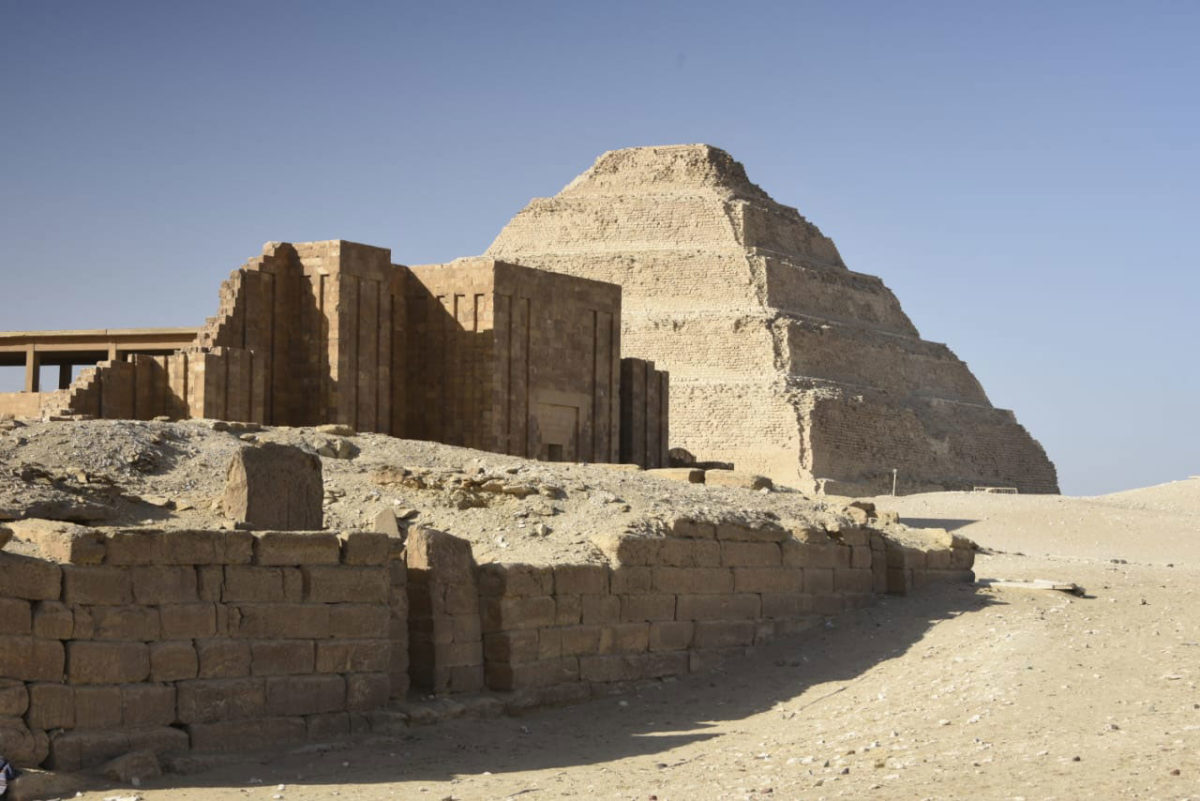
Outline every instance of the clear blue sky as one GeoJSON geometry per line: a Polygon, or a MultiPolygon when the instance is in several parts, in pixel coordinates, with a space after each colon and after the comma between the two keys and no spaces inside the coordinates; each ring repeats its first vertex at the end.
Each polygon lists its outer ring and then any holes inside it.
{"type": "Polygon", "coordinates": [[[996,405],[1013,409],[1056,461],[1064,492],[1088,495],[1200,474],[1200,284],[1196,238],[1200,204],[1200,2],[821,2],[740,3],[64,2],[0,0],[0,205],[2,329],[198,324],[216,309],[218,281],[271,240],[349,239],[391,248],[396,262],[418,264],[477,254],[531,197],[552,195],[608,148],[706,141],[729,150],[774,198],[797,208],[835,240],[851,269],[882,276],[927,339],[947,342],[970,365],[996,405]]]}

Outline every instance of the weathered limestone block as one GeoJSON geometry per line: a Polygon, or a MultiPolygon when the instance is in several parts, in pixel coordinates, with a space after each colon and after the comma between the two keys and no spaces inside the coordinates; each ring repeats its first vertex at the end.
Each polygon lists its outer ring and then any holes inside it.
{"type": "Polygon", "coordinates": [[[116,567],[66,566],[63,569],[63,601],[70,605],[127,605],[133,602],[132,584],[129,573],[126,569],[116,567]]]}
{"type": "Polygon", "coordinates": [[[554,598],[550,596],[539,596],[524,598],[488,598],[481,601],[481,613],[484,632],[490,632],[540,628],[555,625],[557,612],[554,598]]]}
{"type": "Polygon", "coordinates": [[[241,449],[235,454],[228,467],[222,507],[226,515],[237,521],[247,523],[259,529],[283,531],[313,531],[323,528],[323,488],[320,458],[295,447],[272,443],[266,443],[255,447],[241,449]]]}
{"type": "Polygon", "coordinates": [[[768,490],[773,489],[773,483],[770,478],[756,474],[724,469],[711,469],[703,471],[703,483],[709,486],[751,490],[768,490]]]}
{"type": "Polygon", "coordinates": [[[144,643],[124,642],[73,641],[67,643],[68,665],[68,679],[71,684],[107,684],[136,683],[147,680],[150,672],[149,647],[144,643]]]}
{"type": "Polygon", "coordinates": [[[689,539],[712,539],[716,538],[717,525],[709,521],[680,518],[673,521],[671,534],[675,537],[689,539]]]}
{"type": "Polygon", "coordinates": [[[200,679],[180,682],[176,685],[177,695],[177,719],[184,723],[201,723],[227,720],[250,719],[264,716],[267,707],[265,678],[238,678],[234,679],[200,679]]]}
{"type": "Polygon", "coordinates": [[[150,680],[156,682],[172,682],[187,679],[195,679],[198,675],[198,658],[196,649],[191,640],[151,643],[150,648],[150,680]]]}
{"type": "Polygon", "coordinates": [[[32,607],[29,601],[18,599],[0,598],[0,635],[26,635],[32,633],[32,607]]]}
{"type": "Polygon", "coordinates": [[[25,519],[5,524],[17,537],[35,545],[42,557],[53,562],[73,564],[99,564],[104,560],[105,550],[103,533],[96,529],[61,521],[34,519],[25,519]]]}
{"type": "Polygon", "coordinates": [[[390,609],[386,606],[367,604],[342,603],[329,606],[331,636],[336,638],[365,639],[379,638],[389,633],[390,609]]]}
{"type": "Polygon", "coordinates": [[[596,653],[604,654],[625,653],[638,653],[647,651],[649,647],[649,638],[650,624],[646,622],[628,622],[600,627],[600,635],[596,653]]]}
{"type": "Polygon", "coordinates": [[[254,564],[266,566],[319,565],[335,565],[340,563],[340,546],[337,536],[331,533],[310,533],[268,532],[254,537],[254,564]]]}
{"type": "Polygon", "coordinates": [[[76,625],[77,637],[86,631],[89,638],[100,640],[128,640],[146,642],[159,639],[161,632],[159,611],[152,607],[129,605],[127,606],[76,607],[76,625]]]}
{"type": "Polygon", "coordinates": [[[231,613],[230,632],[234,637],[261,639],[279,638],[298,639],[322,639],[330,636],[330,611],[328,606],[320,604],[292,604],[284,603],[274,604],[265,603],[261,604],[241,604],[231,613]]]}
{"type": "Polygon", "coordinates": [[[609,572],[607,567],[602,565],[562,565],[554,568],[554,591],[555,595],[586,594],[595,594],[600,595],[607,594],[609,590],[609,572]]]}
{"type": "Polygon", "coordinates": [[[29,707],[29,692],[27,685],[23,682],[6,679],[0,679],[0,717],[23,716],[29,707]]]}
{"type": "Polygon", "coordinates": [[[646,566],[659,564],[659,553],[663,540],[647,537],[626,535],[614,533],[602,533],[591,537],[592,541],[604,554],[613,566],[646,566]]]}
{"type": "Polygon", "coordinates": [[[657,567],[653,569],[654,590],[659,593],[676,594],[727,594],[733,592],[733,578],[732,571],[726,568],[691,568],[657,567]]]}
{"type": "Polygon", "coordinates": [[[648,647],[650,651],[667,651],[684,650],[691,647],[694,634],[695,623],[691,621],[658,621],[650,624],[649,632],[648,647]]]}
{"type": "Polygon", "coordinates": [[[347,532],[340,534],[342,563],[347,565],[368,566],[382,565],[386,563],[390,550],[389,534],[385,533],[359,531],[357,532],[347,532]]]}
{"type": "Polygon", "coordinates": [[[60,641],[43,640],[27,636],[0,636],[0,676],[11,679],[56,682],[62,680],[64,664],[64,654],[63,645],[60,641]]]}
{"type": "Polygon", "coordinates": [[[670,594],[620,595],[621,615],[621,620],[629,622],[656,621],[665,621],[674,620],[676,616],[676,602],[677,596],[670,594]]]}
{"type": "Polygon", "coordinates": [[[676,619],[683,621],[698,621],[755,619],[761,616],[761,599],[759,595],[751,593],[720,595],[679,595],[677,603],[676,619]]]}
{"type": "Polygon", "coordinates": [[[734,589],[736,593],[797,593],[803,590],[803,574],[801,568],[765,567],[738,567],[733,569],[734,577],[734,589]]]}
{"type": "Polygon", "coordinates": [[[161,626],[161,634],[164,639],[189,639],[211,637],[216,634],[218,606],[210,603],[184,603],[159,606],[161,626]]]}
{"type": "Polygon", "coordinates": [[[311,603],[387,603],[390,586],[387,571],[381,567],[321,566],[304,566],[302,571],[305,600],[311,603]]]}
{"type": "Polygon", "coordinates": [[[0,551],[0,596],[30,600],[59,600],[62,580],[62,570],[58,565],[32,558],[0,551]]]}
{"type": "Polygon", "coordinates": [[[122,688],[117,686],[87,686],[74,688],[75,727],[82,729],[105,729],[120,728],[122,723],[122,688]]]}
{"type": "Polygon", "coordinates": [[[20,717],[0,717],[0,754],[19,767],[34,767],[42,763],[47,757],[50,751],[49,740],[43,731],[29,729],[20,717]]]}
{"type": "Polygon", "coordinates": [[[299,674],[309,674],[313,672],[315,661],[316,646],[313,640],[264,640],[251,643],[251,673],[256,676],[269,676],[299,674]]]}
{"type": "Polygon", "coordinates": [[[134,599],[137,603],[150,605],[186,603],[197,600],[197,582],[196,571],[191,566],[139,566],[130,568],[130,574],[134,599]]]}
{"type": "Polygon", "coordinates": [[[67,606],[56,601],[40,601],[33,607],[32,628],[33,635],[39,638],[64,640],[69,639],[73,636],[74,616],[67,606]]]}
{"type": "Polygon", "coordinates": [[[340,639],[317,642],[316,647],[315,672],[322,673],[379,672],[387,669],[390,657],[390,643],[385,639],[351,640],[340,639]]]}
{"type": "Polygon", "coordinates": [[[106,550],[105,564],[122,566],[137,565],[158,565],[165,561],[165,541],[169,536],[160,531],[136,529],[130,529],[107,533],[105,545],[106,550]]]}
{"type": "Polygon", "coordinates": [[[354,673],[346,676],[346,705],[348,710],[361,712],[373,710],[385,706],[389,700],[390,690],[390,683],[387,673],[354,673]]]}
{"type": "Polygon", "coordinates": [[[780,546],[773,542],[732,542],[724,541],[720,543],[721,565],[725,567],[767,567],[778,566],[782,564],[782,558],[780,546]]]}
{"type": "Polygon", "coordinates": [[[580,621],[585,624],[599,624],[614,623],[620,620],[621,611],[620,596],[607,595],[588,595],[580,596],[581,604],[581,612],[580,621]]]}
{"type": "Polygon", "coordinates": [[[28,714],[26,718],[32,729],[48,730],[56,728],[73,728],[75,724],[75,696],[73,687],[57,683],[33,683],[28,686],[28,714]]]}
{"type": "Polygon", "coordinates": [[[271,676],[266,679],[266,701],[268,715],[283,715],[287,713],[305,715],[329,712],[344,711],[346,707],[346,681],[341,675],[271,676]]]}
{"type": "Polygon", "coordinates": [[[248,720],[227,720],[209,723],[195,723],[187,726],[187,733],[193,750],[204,752],[234,752],[261,749],[268,743],[273,748],[282,748],[303,743],[308,735],[304,717],[291,717],[267,717],[248,720]]]}
{"type": "Polygon", "coordinates": [[[198,662],[198,677],[202,679],[237,678],[250,675],[252,661],[250,643],[244,640],[230,639],[211,639],[207,640],[196,640],[196,651],[198,662]]]}

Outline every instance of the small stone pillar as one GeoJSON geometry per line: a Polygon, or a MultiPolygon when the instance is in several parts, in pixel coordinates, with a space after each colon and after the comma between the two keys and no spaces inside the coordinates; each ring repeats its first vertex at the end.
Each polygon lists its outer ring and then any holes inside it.
{"type": "Polygon", "coordinates": [[[474,692],[482,689],[484,672],[476,566],[469,542],[439,531],[418,528],[410,532],[406,544],[408,582],[409,670],[413,686],[424,691],[437,693],[474,692]]]}

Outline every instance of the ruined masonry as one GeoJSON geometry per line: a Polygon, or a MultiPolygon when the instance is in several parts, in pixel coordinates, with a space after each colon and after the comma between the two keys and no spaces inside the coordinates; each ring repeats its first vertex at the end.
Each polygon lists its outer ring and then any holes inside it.
{"type": "Polygon", "coordinates": [[[1056,471],[1043,450],[1008,410],[995,409],[966,365],[943,344],[924,341],[880,278],[848,270],[832,241],[794,210],[773,201],[726,152],[706,145],[636,148],[609,152],[552,198],[534,199],[498,236],[486,254],[507,262],[614,283],[623,288],[622,340],[628,352],[671,371],[671,445],[688,449],[701,460],[724,460],[803,490],[843,494],[890,492],[895,468],[901,493],[1000,484],[1028,492],[1058,492],[1056,471]]]}
{"type": "Polygon", "coordinates": [[[621,288],[610,284],[478,258],[412,268],[392,264],[389,250],[337,240],[299,244],[271,243],[221,285],[219,310],[185,347],[168,353],[131,351],[84,370],[69,387],[42,396],[41,413],[115,419],[206,418],[289,426],[344,424],[358,431],[384,433],[550,461],[627,462],[650,468],[665,467],[668,459],[667,374],[645,360],[621,358],[621,288]]]}
{"type": "Polygon", "coordinates": [[[433,693],[502,692],[494,707],[516,713],[536,705],[576,701],[612,691],[613,684],[705,671],[775,636],[811,628],[825,616],[869,603],[878,592],[903,593],[927,581],[970,581],[974,555],[969,541],[943,532],[921,544],[906,544],[866,526],[789,529],[769,521],[677,519],[661,537],[611,533],[598,542],[607,562],[567,564],[475,563],[470,542],[416,527],[404,539],[371,532],[104,529],[40,520],[14,521],[11,534],[41,551],[37,557],[0,549],[0,751],[19,766],[71,771],[90,769],[130,752],[151,751],[164,758],[191,750],[231,752],[293,745],[367,732],[395,734],[407,731],[410,716],[404,700],[410,686],[433,693]]]}

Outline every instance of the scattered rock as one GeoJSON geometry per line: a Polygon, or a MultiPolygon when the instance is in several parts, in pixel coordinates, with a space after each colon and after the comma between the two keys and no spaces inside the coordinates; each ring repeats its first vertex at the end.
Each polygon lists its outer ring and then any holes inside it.
{"type": "Polygon", "coordinates": [[[704,472],[704,482],[711,486],[746,489],[752,490],[773,489],[773,482],[765,476],[723,469],[709,469],[704,472]]]}
{"type": "Polygon", "coordinates": [[[347,437],[354,436],[356,432],[352,427],[344,424],[327,424],[314,427],[317,432],[342,437],[347,437]]]}
{"type": "Polygon", "coordinates": [[[400,537],[401,533],[397,521],[397,514],[393,511],[389,509],[383,509],[375,517],[373,521],[373,530],[377,532],[386,534],[392,537],[400,537]]]}

